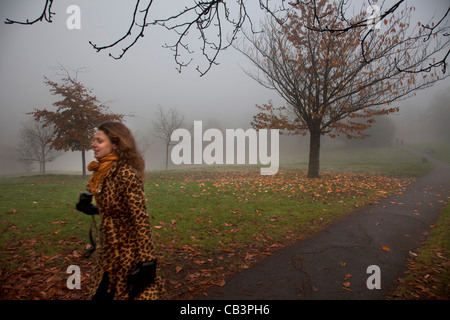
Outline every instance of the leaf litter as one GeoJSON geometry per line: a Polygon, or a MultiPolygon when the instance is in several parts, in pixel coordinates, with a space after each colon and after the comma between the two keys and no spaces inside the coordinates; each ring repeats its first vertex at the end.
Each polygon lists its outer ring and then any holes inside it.
{"type": "MultiPolygon", "coordinates": [[[[298,202],[300,212],[304,201],[330,203],[343,202],[348,199],[371,198],[375,201],[403,188],[410,183],[412,179],[401,179],[382,176],[356,173],[324,173],[321,179],[307,179],[304,172],[300,170],[281,170],[276,176],[262,176],[255,170],[226,171],[211,172],[190,171],[176,177],[172,182],[171,192],[176,192],[178,198],[187,197],[208,201],[212,195],[224,195],[235,199],[236,207],[228,213],[238,220],[230,220],[219,227],[211,227],[211,218],[207,215],[196,218],[195,222],[206,230],[211,230],[220,236],[242,233],[245,226],[238,225],[244,206],[252,201],[262,200],[267,196],[273,196],[280,204],[284,200],[298,202]],[[194,190],[187,188],[187,184],[197,184],[198,188],[194,190]]],[[[152,224],[156,234],[155,241],[159,254],[159,272],[165,280],[166,293],[163,299],[191,299],[212,286],[223,286],[227,275],[249,267],[266,256],[271,255],[288,243],[297,240],[296,231],[288,230],[283,239],[274,239],[261,228],[259,233],[252,236],[254,243],[227,242],[220,240],[222,247],[213,251],[202,248],[201,234],[191,234],[189,243],[184,243],[178,239],[164,238],[164,232],[180,232],[179,218],[171,218],[169,222],[159,221],[152,224]]],[[[15,268],[1,267],[0,272],[0,281],[2,285],[0,299],[87,299],[88,286],[93,266],[93,259],[84,259],[82,255],[86,245],[85,241],[78,239],[61,240],[59,244],[61,250],[50,255],[39,253],[38,247],[44,245],[42,238],[24,239],[1,250],[1,254],[15,268]],[[70,290],[66,287],[67,267],[72,264],[80,266],[82,278],[81,290],[70,290]],[[75,249],[67,250],[68,246],[75,249]]],[[[277,212],[272,204],[269,208],[261,207],[255,210],[253,225],[258,225],[260,217],[268,212],[277,212]]],[[[281,214],[272,214],[269,221],[275,226],[280,223],[281,214]]],[[[66,221],[55,221],[51,223],[52,228],[64,228],[66,221]]],[[[159,181],[152,186],[153,192],[162,189],[163,182],[159,181]]],[[[343,288],[350,290],[350,279],[344,279],[343,288]]],[[[20,209],[10,209],[11,214],[17,214],[20,209]]],[[[152,198],[148,206],[152,207],[152,198]]],[[[58,234],[59,229],[52,230],[58,234]]]]}

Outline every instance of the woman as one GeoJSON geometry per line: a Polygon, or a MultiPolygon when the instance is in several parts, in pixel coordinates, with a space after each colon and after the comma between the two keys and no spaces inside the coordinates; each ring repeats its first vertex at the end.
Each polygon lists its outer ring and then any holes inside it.
{"type": "Polygon", "coordinates": [[[101,221],[101,229],[100,233],[101,245],[97,263],[95,268],[90,295],[92,299],[158,299],[162,289],[160,277],[155,276],[156,264],[155,253],[151,236],[151,227],[145,201],[143,184],[145,163],[138,151],[132,134],[126,126],[118,122],[105,122],[98,127],[92,147],[97,162],[93,161],[88,166],[88,170],[93,171],[93,176],[89,181],[88,189],[95,197],[101,221]]]}

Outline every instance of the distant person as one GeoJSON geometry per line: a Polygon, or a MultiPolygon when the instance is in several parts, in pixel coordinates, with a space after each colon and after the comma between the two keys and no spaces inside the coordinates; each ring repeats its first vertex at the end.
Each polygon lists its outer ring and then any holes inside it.
{"type": "MultiPolygon", "coordinates": [[[[155,252],[152,240],[150,220],[146,207],[143,184],[145,162],[137,149],[134,137],[128,128],[120,122],[106,122],[98,126],[92,146],[96,160],[88,164],[88,170],[92,171],[93,175],[89,182],[88,189],[95,198],[101,220],[100,238],[101,243],[91,283],[90,297],[95,300],[122,299],[158,299],[162,291],[161,279],[156,274],[156,262],[155,252]]],[[[97,207],[89,202],[89,193],[80,195],[80,201],[76,208],[88,214],[94,214],[97,207]],[[87,201],[88,205],[81,203],[87,201]]]]}

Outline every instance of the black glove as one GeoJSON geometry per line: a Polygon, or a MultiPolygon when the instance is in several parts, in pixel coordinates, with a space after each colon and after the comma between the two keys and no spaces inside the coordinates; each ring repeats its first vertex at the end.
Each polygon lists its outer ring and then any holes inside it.
{"type": "Polygon", "coordinates": [[[137,267],[128,277],[128,283],[129,298],[132,299],[145,289],[147,287],[154,282],[156,274],[157,259],[146,262],[142,262],[138,263],[137,267]]]}
{"type": "Polygon", "coordinates": [[[79,201],[76,205],[77,210],[86,214],[91,215],[99,214],[97,206],[92,204],[92,196],[94,196],[90,193],[81,193],[79,197],[79,201]]]}

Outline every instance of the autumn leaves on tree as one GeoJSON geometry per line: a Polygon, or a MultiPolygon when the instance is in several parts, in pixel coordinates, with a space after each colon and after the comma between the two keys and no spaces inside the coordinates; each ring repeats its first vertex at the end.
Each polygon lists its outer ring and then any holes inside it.
{"type": "MultiPolygon", "coordinates": [[[[375,121],[375,117],[398,111],[393,102],[410,97],[417,90],[430,86],[439,79],[438,70],[432,70],[426,74],[411,72],[422,68],[429,58],[448,44],[448,39],[443,43],[436,41],[424,41],[429,35],[426,28],[419,27],[411,31],[409,23],[411,8],[406,8],[396,15],[384,20],[380,29],[367,33],[369,26],[351,28],[347,29],[337,3],[323,0],[305,3],[298,0],[289,14],[286,23],[281,25],[272,19],[266,20],[261,34],[246,34],[246,41],[236,48],[249,58],[256,70],[247,73],[264,87],[276,90],[286,102],[287,106],[275,107],[270,100],[267,104],[257,105],[259,113],[255,115],[252,124],[254,128],[280,129],[283,134],[310,134],[310,147],[308,177],[312,178],[319,177],[320,141],[322,135],[336,136],[345,135],[350,138],[364,137],[364,131],[375,121]],[[317,29],[317,25],[326,26],[326,30],[317,29]]],[[[367,14],[364,9],[360,14],[354,17],[354,21],[362,21],[367,14]]]]}
{"type": "Polygon", "coordinates": [[[50,111],[46,109],[41,110],[37,109],[30,113],[36,121],[42,121],[46,125],[53,125],[54,129],[54,133],[51,138],[52,148],[65,151],[82,151],[82,164],[83,176],[86,176],[86,167],[85,152],[89,150],[92,143],[96,128],[100,123],[110,120],[122,121],[124,115],[120,114],[116,114],[108,112],[108,107],[99,101],[96,97],[92,95],[92,90],[85,87],[82,83],[78,81],[76,76],[71,76],[70,72],[66,69],[62,68],[67,74],[58,82],[52,81],[45,77],[44,83],[50,87],[50,92],[54,95],[62,97],[62,99],[52,104],[56,111],[50,111]]]}

